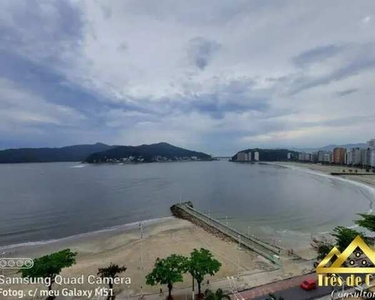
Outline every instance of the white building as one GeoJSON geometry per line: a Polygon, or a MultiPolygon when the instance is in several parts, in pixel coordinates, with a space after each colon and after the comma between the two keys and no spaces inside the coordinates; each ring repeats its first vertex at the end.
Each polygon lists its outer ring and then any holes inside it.
{"type": "Polygon", "coordinates": [[[331,163],[332,160],[331,157],[332,156],[331,153],[324,153],[324,160],[322,161],[326,162],[331,163]]]}
{"type": "Polygon", "coordinates": [[[252,159],[252,154],[250,151],[248,154],[248,161],[251,161],[252,159]]]}
{"type": "Polygon", "coordinates": [[[259,158],[259,152],[257,151],[255,152],[254,153],[254,161],[259,161],[260,156],[259,158]]]}
{"type": "Polygon", "coordinates": [[[289,153],[291,152],[287,153],[287,159],[290,160],[291,158],[291,153],[289,153]]]}
{"type": "Polygon", "coordinates": [[[246,159],[245,158],[245,154],[247,154],[243,152],[239,152],[237,155],[237,161],[245,161],[246,159]]]}
{"type": "Polygon", "coordinates": [[[375,149],[371,149],[370,152],[370,166],[375,167],[375,149]]]}

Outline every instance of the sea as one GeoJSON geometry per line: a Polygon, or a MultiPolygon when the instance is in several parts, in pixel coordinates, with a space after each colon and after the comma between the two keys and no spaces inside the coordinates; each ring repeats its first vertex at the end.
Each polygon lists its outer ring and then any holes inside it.
{"type": "Polygon", "coordinates": [[[73,236],[89,234],[104,230],[115,230],[125,224],[134,224],[171,216],[170,206],[180,202],[191,201],[196,208],[230,226],[274,244],[297,247],[301,240],[308,242],[315,236],[328,234],[336,226],[356,227],[353,221],[359,218],[358,213],[371,213],[375,199],[375,190],[365,185],[302,168],[272,164],[255,163],[251,164],[229,162],[227,158],[210,162],[180,162],[137,164],[112,164],[92,165],[73,162],[67,163],[48,163],[4,164],[0,165],[0,248],[23,244],[27,245],[47,242],[73,236]]]}

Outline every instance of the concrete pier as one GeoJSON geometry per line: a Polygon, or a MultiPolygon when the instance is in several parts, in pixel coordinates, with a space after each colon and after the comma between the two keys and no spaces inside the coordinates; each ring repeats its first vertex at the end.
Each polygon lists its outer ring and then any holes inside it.
{"type": "Polygon", "coordinates": [[[281,264],[279,255],[281,255],[282,249],[276,246],[271,245],[252,236],[247,235],[222,223],[215,219],[195,209],[194,208],[191,202],[185,202],[183,203],[176,204],[171,207],[171,211],[174,216],[180,218],[185,219],[223,238],[228,238],[253,251],[275,264],[279,266],[281,264]]]}

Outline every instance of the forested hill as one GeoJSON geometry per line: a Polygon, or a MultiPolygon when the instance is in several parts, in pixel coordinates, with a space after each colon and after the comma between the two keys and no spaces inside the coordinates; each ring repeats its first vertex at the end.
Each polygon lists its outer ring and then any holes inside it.
{"type": "Polygon", "coordinates": [[[286,161],[288,156],[288,153],[291,153],[291,160],[294,160],[298,158],[298,152],[285,149],[263,149],[256,148],[252,149],[248,149],[240,151],[235,155],[232,157],[232,161],[237,161],[237,154],[241,152],[246,153],[252,153],[252,156],[254,160],[254,153],[257,152],[259,153],[259,161],[286,161]]]}
{"type": "Polygon", "coordinates": [[[105,151],[92,154],[86,160],[86,162],[91,163],[118,162],[145,162],[166,161],[189,160],[211,160],[211,156],[205,153],[193,151],[181,148],[162,142],[163,143],[135,146],[119,146],[105,151]]]}
{"type": "Polygon", "coordinates": [[[0,151],[0,163],[18,163],[41,162],[57,162],[80,161],[84,160],[93,153],[110,149],[113,147],[105,144],[99,143],[88,145],[77,145],[59,148],[28,148],[12,149],[4,150],[0,151]]]}

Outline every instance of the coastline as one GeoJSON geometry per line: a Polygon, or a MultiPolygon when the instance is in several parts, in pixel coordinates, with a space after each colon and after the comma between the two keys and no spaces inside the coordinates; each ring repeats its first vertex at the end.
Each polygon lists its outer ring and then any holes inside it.
{"type": "MultiPolygon", "coordinates": [[[[229,276],[236,276],[240,267],[240,272],[248,274],[267,272],[273,270],[272,265],[258,255],[250,251],[237,248],[235,243],[223,240],[207,232],[203,229],[185,220],[170,217],[143,223],[143,236],[141,237],[138,225],[124,226],[120,229],[98,232],[83,236],[74,237],[40,244],[14,246],[6,252],[5,257],[10,258],[30,257],[35,258],[68,248],[77,253],[77,263],[73,266],[62,271],[61,276],[76,278],[82,276],[96,275],[99,268],[107,266],[112,262],[119,265],[124,265],[128,268],[122,276],[131,278],[131,284],[114,287],[117,293],[122,293],[126,296],[144,294],[157,293],[162,286],[149,287],[145,283],[145,277],[152,269],[156,258],[162,258],[174,253],[188,256],[193,249],[202,247],[210,250],[222,264],[220,271],[214,277],[207,277],[213,282],[229,276]]],[[[32,285],[21,285],[15,286],[4,284],[1,288],[21,289],[26,292],[35,288],[46,289],[42,286],[32,285]]],[[[184,282],[176,285],[176,289],[187,288],[192,284],[189,276],[185,276],[184,282]]],[[[5,270],[3,274],[7,277],[20,277],[16,270],[5,270]]],[[[97,286],[86,284],[77,288],[94,290],[97,286]]],[[[65,287],[56,285],[55,290],[65,287]]],[[[264,277],[265,283],[270,278],[264,277]]],[[[296,275],[300,271],[295,269],[296,275]]],[[[72,284],[70,288],[76,287],[72,284]]]]}
{"type": "Polygon", "coordinates": [[[357,170],[363,172],[363,170],[359,168],[354,167],[340,166],[336,166],[317,164],[310,163],[288,162],[282,162],[278,163],[267,163],[269,164],[288,167],[297,167],[307,169],[337,178],[341,178],[350,181],[358,182],[366,185],[374,189],[375,189],[375,175],[358,175],[354,176],[348,175],[342,175],[338,176],[334,175],[331,175],[331,173],[344,173],[341,171],[345,170],[347,173],[349,169],[353,171],[357,170]]]}

